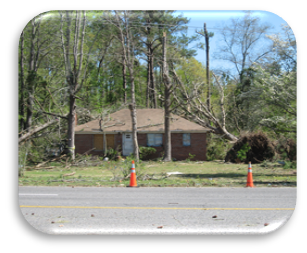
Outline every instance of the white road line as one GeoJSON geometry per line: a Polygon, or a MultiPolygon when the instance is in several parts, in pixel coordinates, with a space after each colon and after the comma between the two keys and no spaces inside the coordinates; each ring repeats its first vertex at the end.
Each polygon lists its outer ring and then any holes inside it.
{"type": "Polygon", "coordinates": [[[19,193],[19,196],[58,196],[58,194],[30,194],[24,193],[26,194],[19,193]]]}

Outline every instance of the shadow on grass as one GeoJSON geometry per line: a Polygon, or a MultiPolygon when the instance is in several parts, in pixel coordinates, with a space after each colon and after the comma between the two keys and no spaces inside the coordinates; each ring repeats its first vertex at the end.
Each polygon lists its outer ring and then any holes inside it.
{"type": "Polygon", "coordinates": [[[172,175],[172,177],[189,178],[221,178],[219,177],[229,178],[246,177],[246,175],[245,174],[229,173],[221,173],[203,174],[196,174],[192,173],[190,174],[180,174],[172,175]]]}
{"type": "MultiPolygon", "coordinates": [[[[199,173],[190,173],[186,174],[178,174],[172,175],[172,177],[189,178],[221,178],[219,177],[228,178],[236,178],[247,177],[247,173],[243,174],[233,173],[205,173],[207,174],[199,173]]],[[[277,174],[269,173],[271,174],[257,173],[253,173],[254,178],[255,177],[259,176],[264,177],[274,177],[272,176],[279,177],[296,177],[296,175],[292,174],[277,174]]]]}
{"type": "Polygon", "coordinates": [[[276,177],[296,177],[296,175],[294,174],[276,174],[272,173],[268,174],[261,173],[257,174],[259,173],[253,173],[253,175],[258,176],[264,176],[271,177],[275,176],[276,177]]]}

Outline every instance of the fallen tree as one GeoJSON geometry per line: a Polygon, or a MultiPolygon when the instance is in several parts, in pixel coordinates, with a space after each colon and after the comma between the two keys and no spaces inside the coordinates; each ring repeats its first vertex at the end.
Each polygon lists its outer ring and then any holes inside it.
{"type": "Polygon", "coordinates": [[[58,119],[54,119],[42,125],[38,126],[36,126],[31,129],[27,132],[23,134],[19,137],[18,142],[19,144],[27,140],[33,135],[41,131],[54,124],[58,122],[58,119]]]}
{"type": "Polygon", "coordinates": [[[220,101],[221,118],[216,117],[212,108],[208,108],[208,103],[201,101],[200,96],[202,93],[203,87],[197,84],[193,84],[192,93],[187,90],[187,86],[182,83],[175,70],[173,69],[174,78],[179,84],[180,95],[173,94],[179,108],[180,107],[183,112],[182,116],[202,126],[210,129],[210,132],[220,136],[225,139],[235,142],[239,139],[232,134],[227,131],[226,124],[226,115],[224,105],[224,90],[222,86],[219,81],[219,78],[213,73],[219,92],[220,97],[220,101]]]}
{"type": "Polygon", "coordinates": [[[240,163],[246,163],[250,162],[255,163],[260,163],[264,161],[271,161],[275,154],[275,150],[273,144],[270,140],[265,134],[261,132],[256,133],[250,133],[243,136],[239,139],[227,153],[225,158],[225,162],[240,163]]]}

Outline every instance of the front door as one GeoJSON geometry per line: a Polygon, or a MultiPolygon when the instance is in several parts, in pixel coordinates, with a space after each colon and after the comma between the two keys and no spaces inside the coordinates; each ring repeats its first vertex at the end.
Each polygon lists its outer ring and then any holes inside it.
{"type": "Polygon", "coordinates": [[[132,133],[123,133],[123,142],[122,140],[123,144],[123,156],[128,156],[133,153],[133,144],[132,133]]]}

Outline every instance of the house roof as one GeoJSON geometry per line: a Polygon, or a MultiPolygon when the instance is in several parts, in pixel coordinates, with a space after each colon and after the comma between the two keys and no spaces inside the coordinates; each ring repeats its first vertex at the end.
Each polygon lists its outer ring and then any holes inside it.
{"type": "MultiPolygon", "coordinates": [[[[151,132],[155,133],[164,132],[164,109],[137,109],[137,127],[139,133],[146,133],[151,132]]],[[[108,119],[101,123],[103,131],[106,133],[132,132],[132,124],[130,110],[128,109],[122,109],[122,110],[112,113],[108,119]]],[[[209,129],[187,120],[177,115],[171,114],[171,132],[182,132],[191,133],[193,132],[204,133],[209,131],[209,129]]],[[[75,126],[75,134],[97,133],[101,133],[99,122],[99,120],[97,119],[81,125],[75,126]]]]}

